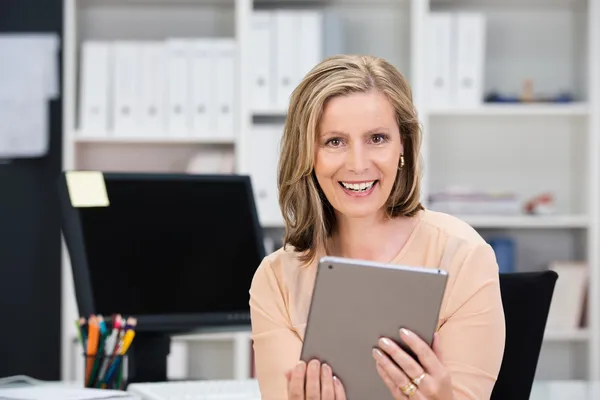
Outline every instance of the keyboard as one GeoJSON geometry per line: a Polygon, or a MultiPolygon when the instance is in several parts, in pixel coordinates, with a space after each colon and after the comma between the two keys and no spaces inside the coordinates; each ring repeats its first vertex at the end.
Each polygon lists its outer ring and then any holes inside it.
{"type": "Polygon", "coordinates": [[[133,383],[128,386],[127,391],[138,396],[143,400],[261,400],[258,384],[256,380],[205,380],[203,381],[185,381],[150,383],[133,383]]]}

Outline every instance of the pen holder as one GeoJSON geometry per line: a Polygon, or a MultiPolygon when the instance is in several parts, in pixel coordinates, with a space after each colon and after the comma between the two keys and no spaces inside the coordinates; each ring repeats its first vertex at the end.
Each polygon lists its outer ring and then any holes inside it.
{"type": "Polygon", "coordinates": [[[102,354],[92,355],[84,354],[84,387],[91,388],[122,390],[123,384],[124,356],[120,355],[108,355],[102,354]]]}

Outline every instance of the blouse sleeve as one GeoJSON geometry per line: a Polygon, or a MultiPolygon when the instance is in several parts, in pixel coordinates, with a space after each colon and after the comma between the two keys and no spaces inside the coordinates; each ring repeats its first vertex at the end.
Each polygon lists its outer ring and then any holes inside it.
{"type": "Polygon", "coordinates": [[[287,383],[285,377],[285,372],[294,367],[299,359],[302,345],[299,337],[292,328],[284,300],[285,289],[281,286],[269,262],[265,259],[255,273],[250,290],[250,305],[255,366],[256,375],[263,400],[278,400],[287,399],[287,383]]]}
{"type": "Polygon", "coordinates": [[[489,399],[498,375],[503,357],[505,342],[505,323],[499,283],[499,272],[494,252],[488,244],[481,244],[472,249],[459,270],[446,307],[447,318],[439,330],[442,359],[451,376],[455,400],[476,400],[489,399]]]}

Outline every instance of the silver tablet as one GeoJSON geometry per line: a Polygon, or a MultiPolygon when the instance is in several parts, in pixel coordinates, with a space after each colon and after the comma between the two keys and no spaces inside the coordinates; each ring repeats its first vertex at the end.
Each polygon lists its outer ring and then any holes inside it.
{"type": "Polygon", "coordinates": [[[447,272],[440,269],[384,264],[358,260],[331,257],[323,257],[319,262],[301,355],[301,359],[307,362],[315,358],[330,365],[345,387],[348,400],[381,399],[391,398],[391,394],[377,373],[372,351],[382,336],[388,337],[407,350],[407,346],[400,339],[399,330],[403,327],[415,332],[431,346],[448,277],[447,272]]]}

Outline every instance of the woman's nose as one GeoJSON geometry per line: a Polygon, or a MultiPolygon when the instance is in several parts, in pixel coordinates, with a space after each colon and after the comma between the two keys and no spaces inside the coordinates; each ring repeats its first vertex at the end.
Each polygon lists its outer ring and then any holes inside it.
{"type": "Polygon", "coordinates": [[[367,153],[364,148],[360,145],[353,145],[347,155],[347,168],[351,171],[357,174],[363,173],[368,167],[368,162],[367,153]]]}

